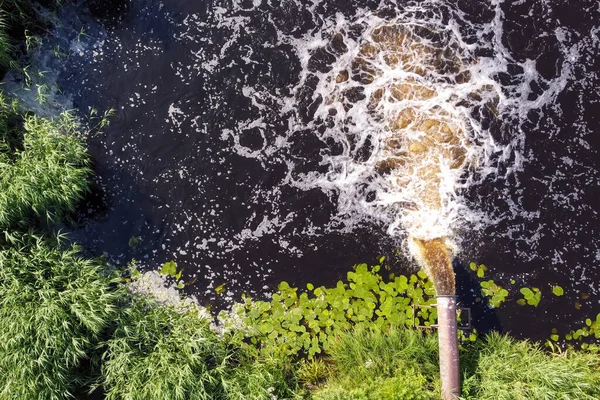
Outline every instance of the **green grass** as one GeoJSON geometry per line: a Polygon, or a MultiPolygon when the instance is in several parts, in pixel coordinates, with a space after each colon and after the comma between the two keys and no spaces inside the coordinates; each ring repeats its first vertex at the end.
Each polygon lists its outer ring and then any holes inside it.
{"type": "Polygon", "coordinates": [[[361,329],[341,334],[333,341],[328,353],[333,371],[324,384],[314,392],[315,399],[331,400],[336,399],[434,399],[438,399],[439,375],[437,357],[437,336],[402,327],[393,327],[385,331],[377,330],[361,329]]]}
{"type": "Polygon", "coordinates": [[[12,56],[13,52],[13,47],[9,36],[7,33],[6,15],[5,15],[4,11],[0,10],[0,71],[7,71],[8,69],[16,67],[16,64],[12,56]]]}
{"type": "Polygon", "coordinates": [[[463,395],[466,399],[489,400],[590,400],[600,398],[600,356],[589,352],[569,350],[563,353],[550,353],[527,341],[519,341],[497,334],[491,334],[485,338],[483,342],[475,346],[472,357],[476,363],[473,374],[466,378],[463,385],[463,395]]]}
{"type": "Polygon", "coordinates": [[[97,265],[77,255],[78,248],[72,247],[61,248],[55,239],[25,234],[17,238],[11,246],[0,249],[0,399],[65,399],[84,383],[86,368],[104,330],[114,321],[123,290],[115,286],[115,279],[101,273],[97,265]]]}
{"type": "MultiPolygon", "coordinates": [[[[25,116],[22,122],[22,130],[19,126],[10,128],[8,122],[0,125],[0,151],[0,229],[28,228],[35,224],[35,219],[40,218],[44,221],[51,221],[65,216],[82,198],[88,187],[89,163],[83,140],[77,133],[78,125],[72,116],[66,113],[53,120],[44,119],[33,116],[25,116]]],[[[4,121],[10,112],[7,105],[3,104],[4,121]]]]}
{"type": "MultiPolygon", "coordinates": [[[[300,378],[312,389],[314,398],[324,400],[361,399],[395,400],[418,399],[439,399],[440,384],[439,380],[437,336],[399,326],[388,331],[359,329],[339,335],[332,343],[327,357],[319,362],[311,362],[300,366],[300,378]]],[[[550,352],[527,341],[517,341],[507,336],[494,333],[460,351],[463,376],[463,400],[588,400],[600,398],[600,359],[596,353],[571,350],[560,353],[550,352]]]]}
{"type": "Polygon", "coordinates": [[[136,298],[120,322],[112,338],[108,341],[102,369],[102,381],[107,399],[138,400],[154,399],[209,400],[227,399],[236,400],[270,399],[275,396],[280,399],[294,397],[286,382],[285,369],[281,363],[275,360],[256,360],[245,351],[235,336],[220,337],[210,329],[210,322],[193,312],[178,313],[171,307],[154,304],[147,298],[136,298]]]}

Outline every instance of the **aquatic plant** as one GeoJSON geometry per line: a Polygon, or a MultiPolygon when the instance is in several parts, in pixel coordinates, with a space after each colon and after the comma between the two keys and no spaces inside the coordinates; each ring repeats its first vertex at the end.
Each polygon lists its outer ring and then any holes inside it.
{"type": "Polygon", "coordinates": [[[520,305],[531,305],[535,307],[538,305],[541,300],[541,292],[539,288],[534,287],[530,288],[524,287],[520,289],[520,293],[524,296],[516,302],[520,305]]]}
{"type": "Polygon", "coordinates": [[[488,304],[493,308],[497,308],[503,304],[509,294],[508,290],[503,288],[497,284],[492,280],[480,282],[481,290],[482,294],[488,298],[488,304]]]}
{"type": "Polygon", "coordinates": [[[91,373],[85,368],[92,366],[96,347],[103,332],[116,318],[119,305],[125,293],[124,288],[117,286],[118,278],[105,275],[97,264],[78,255],[78,248],[73,246],[61,247],[62,237],[55,238],[26,234],[13,235],[9,245],[0,249],[0,399],[69,399],[91,373]]]}
{"type": "MultiPolygon", "coordinates": [[[[4,130],[0,130],[0,229],[26,228],[32,225],[34,216],[46,221],[51,221],[65,216],[82,198],[88,187],[89,161],[82,137],[78,133],[78,125],[74,117],[66,112],[59,117],[52,120],[31,116],[24,116],[21,130],[20,124],[10,130],[6,124],[4,130]]],[[[4,117],[8,112],[8,105],[3,102],[1,106],[4,117]]]]}
{"type": "Polygon", "coordinates": [[[261,352],[281,356],[306,356],[311,358],[329,348],[331,339],[342,332],[365,325],[380,329],[386,329],[393,325],[431,325],[435,322],[437,314],[434,308],[418,307],[413,310],[413,306],[429,306],[435,303],[433,285],[422,270],[410,276],[398,276],[386,282],[378,273],[382,266],[377,265],[370,268],[365,264],[358,264],[347,275],[347,282],[339,281],[334,288],[316,287],[309,283],[304,291],[289,286],[286,282],[282,282],[270,302],[254,301],[247,297],[243,303],[234,308],[232,314],[220,314],[226,330],[231,326],[237,328],[244,327],[250,340],[261,352]]]}

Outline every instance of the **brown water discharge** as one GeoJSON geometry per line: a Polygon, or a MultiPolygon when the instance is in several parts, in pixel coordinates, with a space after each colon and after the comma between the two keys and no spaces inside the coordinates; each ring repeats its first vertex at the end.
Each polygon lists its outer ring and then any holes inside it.
{"type": "MultiPolygon", "coordinates": [[[[448,48],[443,50],[434,46],[433,41],[418,35],[401,25],[393,24],[375,28],[362,46],[351,64],[350,71],[343,71],[336,76],[336,83],[342,83],[351,79],[370,89],[369,110],[375,115],[379,114],[384,123],[385,133],[379,160],[376,164],[377,172],[386,177],[392,188],[409,191],[412,202],[407,203],[408,213],[438,211],[443,205],[442,177],[446,170],[460,170],[466,167],[466,156],[470,140],[466,124],[457,116],[439,106],[440,90],[432,76],[442,75],[455,77],[451,84],[459,84],[468,78],[468,73],[461,71],[462,61],[448,48]]],[[[433,282],[438,295],[453,295],[455,291],[455,281],[447,238],[442,237],[422,239],[413,236],[409,228],[409,235],[416,246],[411,246],[414,254],[433,282]]],[[[327,101],[343,101],[347,107],[354,92],[341,90],[327,101]]],[[[435,32],[420,29],[425,36],[435,36],[435,32]]]]}
{"type": "Polygon", "coordinates": [[[427,274],[432,281],[435,289],[438,296],[442,295],[447,296],[455,294],[455,277],[451,260],[451,253],[448,246],[443,238],[438,238],[430,240],[413,239],[413,240],[420,252],[420,262],[424,268],[427,274]]]}

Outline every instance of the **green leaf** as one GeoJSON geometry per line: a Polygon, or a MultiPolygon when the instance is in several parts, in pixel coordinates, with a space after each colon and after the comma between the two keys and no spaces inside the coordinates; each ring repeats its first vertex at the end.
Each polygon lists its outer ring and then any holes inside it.
{"type": "Polygon", "coordinates": [[[560,340],[559,339],[559,336],[557,334],[553,334],[550,336],[551,340],[556,341],[560,340]]]}
{"type": "Polygon", "coordinates": [[[215,288],[215,291],[217,295],[219,295],[225,292],[226,283],[223,283],[215,288]]]}
{"type": "Polygon", "coordinates": [[[177,270],[176,272],[177,267],[175,261],[170,261],[163,264],[163,265],[160,271],[160,274],[166,275],[174,277],[176,276],[177,270]]]}
{"type": "Polygon", "coordinates": [[[553,295],[560,296],[564,295],[564,291],[563,288],[557,285],[552,288],[553,295]]]}
{"type": "Polygon", "coordinates": [[[533,298],[534,294],[532,290],[528,288],[521,288],[520,291],[520,293],[522,293],[525,299],[528,300],[532,298],[533,298]]]}
{"type": "Polygon", "coordinates": [[[471,262],[469,265],[471,270],[475,272],[476,270],[477,272],[477,266],[475,262],[471,262]]]}
{"type": "Polygon", "coordinates": [[[314,289],[314,285],[310,283],[309,284],[308,282],[306,286],[309,291],[312,291],[314,289]]]}

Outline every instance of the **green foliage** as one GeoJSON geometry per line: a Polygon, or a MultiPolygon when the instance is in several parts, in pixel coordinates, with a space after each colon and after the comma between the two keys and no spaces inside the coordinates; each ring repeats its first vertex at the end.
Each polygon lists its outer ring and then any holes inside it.
{"type": "Polygon", "coordinates": [[[598,399],[600,395],[600,360],[597,355],[586,352],[547,353],[538,346],[526,341],[516,341],[506,336],[491,334],[473,349],[477,354],[477,365],[473,374],[463,381],[463,397],[467,399],[488,400],[543,400],[570,399],[587,400],[598,399]]]}
{"type": "Polygon", "coordinates": [[[491,308],[495,308],[499,307],[506,299],[509,294],[507,290],[498,285],[492,280],[480,282],[481,290],[483,295],[489,298],[488,302],[491,308]]]}
{"type": "Polygon", "coordinates": [[[557,285],[555,285],[554,287],[553,285],[552,291],[555,296],[562,296],[564,295],[564,291],[563,288],[557,285]]]}
{"type": "Polygon", "coordinates": [[[147,298],[136,298],[120,320],[112,338],[108,340],[102,368],[103,384],[107,399],[139,400],[154,399],[230,399],[234,400],[251,399],[271,399],[272,394],[282,399],[292,396],[282,364],[275,360],[255,360],[242,348],[237,335],[227,335],[220,337],[209,328],[210,321],[194,312],[178,313],[171,307],[154,304],[147,298]]]}
{"type": "Polygon", "coordinates": [[[524,296],[516,302],[520,305],[525,305],[527,304],[536,307],[539,303],[541,299],[541,290],[535,287],[529,288],[525,287],[520,289],[520,293],[524,296]]]}
{"type": "Polygon", "coordinates": [[[438,345],[436,336],[403,327],[391,327],[385,331],[359,328],[351,332],[344,332],[332,339],[328,350],[335,373],[334,372],[324,385],[313,393],[315,399],[334,399],[413,400],[439,399],[438,345]]]}
{"type": "Polygon", "coordinates": [[[409,277],[399,276],[388,282],[384,281],[378,273],[380,269],[378,265],[369,269],[366,264],[360,264],[347,274],[347,283],[340,281],[332,288],[319,287],[315,288],[309,284],[306,291],[301,291],[282,282],[270,302],[256,301],[247,298],[244,304],[234,309],[235,319],[247,328],[247,334],[251,342],[259,348],[261,352],[281,356],[299,356],[306,355],[309,359],[329,348],[330,340],[340,333],[361,325],[366,325],[382,330],[394,325],[433,325],[438,314],[434,308],[417,308],[413,311],[413,306],[435,304],[433,285],[422,271],[409,277]]]}
{"type": "MultiPolygon", "coordinates": [[[[64,113],[57,119],[51,120],[30,116],[24,118],[22,131],[8,130],[0,131],[0,229],[13,229],[17,227],[25,228],[31,225],[32,217],[44,217],[51,220],[65,216],[82,198],[88,186],[89,163],[83,140],[77,133],[78,125],[70,114],[64,113]]],[[[8,106],[3,104],[1,108],[6,115],[8,106]]]]}
{"type": "Polygon", "coordinates": [[[299,382],[310,388],[314,388],[328,378],[332,373],[332,369],[328,362],[326,362],[322,359],[318,358],[312,358],[314,359],[300,361],[297,374],[299,382]]]}
{"type": "Polygon", "coordinates": [[[0,9],[0,70],[7,71],[7,70],[16,66],[15,62],[12,57],[13,49],[10,39],[7,33],[7,26],[5,21],[6,17],[4,12],[0,9]]]}
{"type": "Polygon", "coordinates": [[[473,271],[477,273],[478,278],[484,278],[485,273],[488,269],[484,264],[480,264],[479,267],[475,262],[471,262],[470,265],[470,269],[473,271]]]}
{"type": "Polygon", "coordinates": [[[567,340],[576,340],[588,337],[593,335],[596,339],[600,339],[600,313],[598,313],[594,320],[587,318],[585,322],[585,326],[572,331],[564,337],[567,340]]]}
{"type": "Polygon", "coordinates": [[[82,384],[84,367],[94,353],[100,334],[114,321],[124,290],[116,286],[116,279],[100,273],[98,265],[78,256],[76,247],[60,248],[57,240],[31,235],[24,235],[14,239],[11,246],[0,250],[0,399],[64,399],[69,397],[78,386],[82,384]]]}

